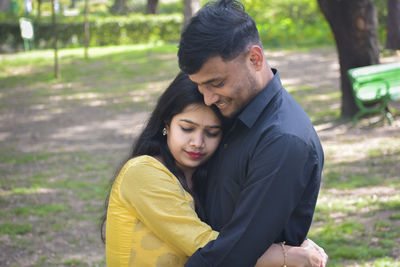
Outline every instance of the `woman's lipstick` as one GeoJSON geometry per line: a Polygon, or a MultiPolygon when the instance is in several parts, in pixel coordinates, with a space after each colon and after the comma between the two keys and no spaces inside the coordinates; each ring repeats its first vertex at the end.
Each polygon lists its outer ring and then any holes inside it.
{"type": "Polygon", "coordinates": [[[204,153],[200,152],[190,152],[186,151],[186,152],[191,158],[196,159],[201,159],[199,158],[203,157],[204,153]]]}

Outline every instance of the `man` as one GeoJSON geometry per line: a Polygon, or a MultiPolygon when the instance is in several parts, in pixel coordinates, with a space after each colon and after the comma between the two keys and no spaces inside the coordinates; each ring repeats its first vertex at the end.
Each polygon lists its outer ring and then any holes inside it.
{"type": "Polygon", "coordinates": [[[234,0],[220,1],[207,3],[192,19],[182,33],[178,54],[180,69],[189,74],[190,79],[197,84],[206,104],[217,106],[223,115],[233,121],[230,128],[226,131],[219,150],[211,161],[207,191],[204,203],[208,223],[216,230],[220,231],[220,237],[195,253],[185,266],[254,266],[257,260],[272,243],[285,242],[290,245],[300,245],[307,235],[312,219],[319,190],[324,158],[323,151],[318,137],[307,115],[282,86],[277,70],[271,69],[266,60],[257,28],[253,20],[244,10],[242,4],[234,0]]]}

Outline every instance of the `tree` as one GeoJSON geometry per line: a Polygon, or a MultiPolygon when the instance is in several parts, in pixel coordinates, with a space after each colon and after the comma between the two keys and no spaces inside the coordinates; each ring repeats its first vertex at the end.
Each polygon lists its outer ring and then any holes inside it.
{"type": "Polygon", "coordinates": [[[76,0],[71,0],[71,2],[69,8],[75,8],[76,6],[76,0]]]}
{"type": "Polygon", "coordinates": [[[39,20],[41,16],[41,8],[42,0],[37,0],[37,14],[39,20]]]}
{"type": "Polygon", "coordinates": [[[183,21],[184,26],[187,25],[191,18],[200,8],[200,0],[183,0],[183,5],[184,23],[183,21]]]}
{"type": "Polygon", "coordinates": [[[358,110],[354,100],[352,89],[347,71],[352,68],[380,63],[379,62],[379,45],[377,29],[378,24],[376,10],[371,0],[349,0],[345,1],[335,0],[317,0],[320,8],[329,23],[335,38],[339,59],[341,79],[342,104],[341,109],[341,117],[353,116],[358,110]]]}
{"type": "Polygon", "coordinates": [[[55,10],[55,0],[51,0],[51,6],[52,12],[51,10],[52,18],[53,37],[54,38],[53,42],[54,54],[54,68],[55,76],[58,80],[60,78],[60,74],[58,60],[58,48],[57,43],[58,39],[57,28],[55,10]]]}
{"type": "Polygon", "coordinates": [[[125,0],[115,0],[113,5],[111,6],[110,11],[111,13],[116,14],[127,14],[128,12],[127,1],[125,0]]]}
{"type": "Polygon", "coordinates": [[[10,10],[10,6],[11,0],[4,0],[0,1],[0,11],[6,11],[6,12],[10,10]]]}
{"type": "Polygon", "coordinates": [[[84,53],[85,59],[88,59],[88,55],[89,41],[90,37],[89,20],[89,0],[85,0],[85,20],[84,24],[85,42],[85,46],[84,53]]]}
{"type": "Polygon", "coordinates": [[[386,48],[396,50],[400,50],[400,0],[388,0],[387,3],[388,14],[387,19],[387,31],[386,48]]]}
{"type": "Polygon", "coordinates": [[[147,0],[147,14],[157,14],[158,8],[158,0],[147,0]]]}

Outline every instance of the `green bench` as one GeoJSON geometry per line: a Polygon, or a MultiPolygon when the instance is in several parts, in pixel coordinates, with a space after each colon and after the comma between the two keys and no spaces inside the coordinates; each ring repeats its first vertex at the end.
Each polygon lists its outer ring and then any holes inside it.
{"type": "Polygon", "coordinates": [[[389,101],[400,100],[400,62],[396,63],[372,65],[368,66],[355,68],[348,70],[348,74],[352,85],[355,101],[355,103],[360,110],[354,115],[353,120],[354,124],[356,124],[359,118],[364,115],[382,113],[387,119],[391,125],[393,121],[392,115],[387,107],[389,101]]]}

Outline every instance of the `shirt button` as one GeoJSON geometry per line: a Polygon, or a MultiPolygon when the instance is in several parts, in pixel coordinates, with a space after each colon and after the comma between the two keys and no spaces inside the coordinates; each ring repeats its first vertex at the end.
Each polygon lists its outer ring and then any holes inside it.
{"type": "Polygon", "coordinates": [[[228,146],[229,145],[225,143],[223,147],[224,147],[225,150],[228,146]]]}

